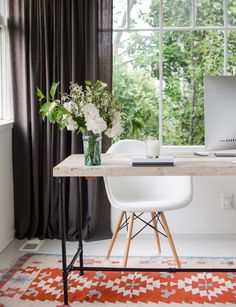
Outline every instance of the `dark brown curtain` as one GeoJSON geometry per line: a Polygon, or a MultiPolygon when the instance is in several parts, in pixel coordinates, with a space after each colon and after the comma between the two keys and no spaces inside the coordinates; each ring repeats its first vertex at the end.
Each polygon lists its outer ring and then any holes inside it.
{"type": "MultiPolygon", "coordinates": [[[[112,55],[112,0],[9,0],[9,19],[10,43],[13,85],[14,120],[13,147],[15,218],[16,238],[59,238],[58,203],[58,182],[52,178],[52,167],[72,153],[82,153],[82,145],[81,136],[73,135],[66,131],[60,132],[57,127],[42,121],[39,115],[39,104],[35,93],[37,86],[48,94],[51,83],[60,80],[60,91],[68,91],[70,80],[83,84],[86,79],[99,79],[105,81],[111,86],[112,55]]],[[[83,202],[83,239],[101,239],[110,237],[110,206],[107,200],[102,178],[89,182],[83,179],[69,179],[66,186],[67,216],[67,240],[77,240],[78,233],[77,220],[77,212],[79,196],[79,185],[81,185],[83,202]]],[[[109,145],[109,141],[105,138],[103,146],[104,151],[109,145]]]]}

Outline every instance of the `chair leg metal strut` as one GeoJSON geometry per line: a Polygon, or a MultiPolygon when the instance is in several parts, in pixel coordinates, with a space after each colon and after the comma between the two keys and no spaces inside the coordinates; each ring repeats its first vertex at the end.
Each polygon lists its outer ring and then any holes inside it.
{"type": "Polygon", "coordinates": [[[177,268],[181,268],[181,266],[174,244],[167,222],[165,216],[163,212],[151,212],[151,220],[148,222],[141,218],[141,215],[143,215],[143,212],[138,215],[133,212],[131,212],[129,217],[127,218],[126,212],[122,211],[122,212],[119,218],[109,246],[107,254],[107,259],[110,255],[119,231],[120,230],[125,227],[128,227],[128,231],[126,241],[125,256],[124,254],[123,266],[126,267],[127,263],[129,250],[130,246],[130,241],[138,235],[144,229],[148,226],[154,229],[158,251],[159,254],[161,251],[159,233],[167,238],[173,254],[177,267],[177,268]],[[136,233],[132,236],[133,223],[135,219],[141,220],[145,225],[136,233]],[[158,221],[163,229],[164,233],[158,229],[158,221]],[[125,215],[125,221],[122,223],[123,218],[125,215]]]}
{"type": "MultiPolygon", "coordinates": [[[[70,272],[75,271],[80,271],[80,275],[87,271],[97,271],[120,272],[167,272],[171,273],[182,272],[236,272],[236,268],[219,268],[221,269],[213,268],[179,268],[181,267],[173,268],[148,268],[134,267],[130,268],[124,267],[90,267],[84,266],[83,261],[83,252],[82,229],[81,216],[82,218],[82,203],[81,190],[80,193],[80,199],[78,211],[79,218],[78,223],[79,230],[78,239],[79,242],[78,249],[75,254],[69,265],[67,267],[66,242],[66,231],[65,208],[65,182],[66,178],[60,176],[59,181],[59,209],[61,241],[62,251],[62,270],[63,284],[64,302],[64,306],[69,306],[68,289],[68,276],[70,272]],[[74,265],[79,256],[79,266],[74,265]]],[[[132,237],[133,220],[138,219],[143,220],[145,224],[143,229],[148,226],[154,229],[158,234],[162,234],[168,238],[170,244],[173,243],[169,230],[164,214],[159,212],[158,214],[154,213],[150,222],[146,222],[141,217],[142,214],[136,215],[133,213],[131,223],[131,218],[126,218],[126,220],[117,230],[128,226],[128,232],[126,246],[126,252],[130,251],[129,250],[130,244],[131,239],[138,235],[136,234],[132,237]],[[166,232],[167,236],[157,228],[154,224],[152,225],[154,219],[154,215],[157,220],[166,232]],[[129,219],[130,223],[127,223],[129,219]],[[160,219],[161,216],[162,222],[160,219]]],[[[124,258],[124,262],[127,262],[126,255],[124,258]]],[[[120,223],[122,222],[123,216],[126,214],[123,214],[122,219],[120,218],[120,223]]],[[[175,249],[176,248],[172,249],[173,255],[175,250],[175,249]]]]}

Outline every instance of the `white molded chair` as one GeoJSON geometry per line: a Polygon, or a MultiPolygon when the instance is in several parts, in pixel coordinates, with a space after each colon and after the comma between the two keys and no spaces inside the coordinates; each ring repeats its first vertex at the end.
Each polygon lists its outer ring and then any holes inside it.
{"type": "MultiPolygon", "coordinates": [[[[126,267],[132,234],[133,222],[135,218],[138,218],[135,212],[150,212],[153,226],[151,226],[155,231],[158,250],[159,254],[161,252],[160,241],[158,233],[158,221],[160,223],[165,232],[175,260],[177,267],[181,267],[172,238],[164,213],[165,211],[178,209],[186,206],[191,202],[192,196],[192,178],[189,176],[167,176],[153,177],[149,176],[147,177],[104,177],[105,186],[108,198],[112,206],[122,211],[120,216],[109,247],[107,253],[107,257],[109,257],[118,233],[120,229],[122,221],[127,212],[130,213],[129,217],[123,225],[126,223],[128,227],[125,251],[123,262],[124,267],[126,267]]],[[[130,153],[137,154],[141,153],[145,154],[145,143],[137,140],[122,140],[112,145],[106,153],[130,153]]]]}

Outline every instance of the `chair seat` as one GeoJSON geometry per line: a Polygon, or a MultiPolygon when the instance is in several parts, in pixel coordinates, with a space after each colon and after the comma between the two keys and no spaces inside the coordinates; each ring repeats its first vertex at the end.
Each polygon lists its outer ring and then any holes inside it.
{"type": "MultiPolygon", "coordinates": [[[[132,237],[133,222],[135,218],[135,213],[142,212],[150,212],[152,218],[150,222],[152,222],[153,226],[148,223],[146,223],[154,229],[159,254],[161,250],[157,224],[160,222],[165,232],[171,248],[177,267],[181,267],[170,231],[164,214],[164,211],[172,210],[182,208],[188,205],[192,198],[192,179],[188,176],[177,177],[173,176],[156,176],[150,177],[151,176],[127,177],[104,177],[106,192],[111,205],[122,211],[121,213],[106,256],[109,257],[119,230],[125,226],[121,226],[121,224],[127,211],[130,212],[128,220],[127,217],[125,223],[127,227],[128,225],[124,259],[123,260],[123,266],[126,267],[129,252],[130,244],[132,237]],[[157,213],[159,213],[157,218],[157,213]]],[[[135,155],[139,153],[145,154],[145,143],[135,140],[121,140],[111,146],[107,153],[132,153],[135,155]]]]}
{"type": "Polygon", "coordinates": [[[172,197],[154,200],[152,199],[143,201],[139,198],[137,199],[133,198],[131,199],[127,199],[127,196],[123,201],[122,198],[117,199],[117,198],[112,200],[112,205],[117,208],[124,211],[135,212],[160,212],[182,208],[188,205],[188,204],[191,200],[191,195],[189,195],[189,198],[183,199],[183,197],[179,197],[179,199],[175,197],[171,198],[172,197]]]}

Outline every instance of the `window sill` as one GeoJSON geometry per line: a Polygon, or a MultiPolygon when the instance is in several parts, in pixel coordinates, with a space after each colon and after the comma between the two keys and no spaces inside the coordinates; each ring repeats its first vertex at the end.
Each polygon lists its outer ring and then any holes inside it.
{"type": "Polygon", "coordinates": [[[0,120],[0,132],[6,131],[7,130],[11,130],[13,127],[13,121],[0,120]]]}
{"type": "Polygon", "coordinates": [[[195,151],[205,151],[205,146],[203,145],[195,146],[197,145],[187,146],[179,146],[175,145],[177,146],[162,146],[161,149],[161,153],[163,154],[167,154],[184,153],[191,153],[195,151]]]}

